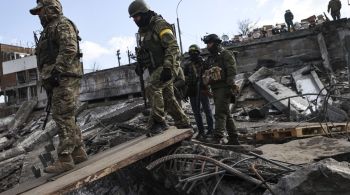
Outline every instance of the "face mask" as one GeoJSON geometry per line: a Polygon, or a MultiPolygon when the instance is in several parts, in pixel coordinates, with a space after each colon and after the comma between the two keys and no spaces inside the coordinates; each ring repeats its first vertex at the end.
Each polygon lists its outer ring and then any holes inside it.
{"type": "Polygon", "coordinates": [[[142,27],[143,27],[147,26],[150,22],[152,16],[151,13],[147,12],[148,13],[142,13],[140,14],[141,18],[139,21],[135,21],[136,25],[141,28],[142,27]]]}
{"type": "Polygon", "coordinates": [[[199,54],[196,52],[188,54],[190,55],[190,59],[193,61],[197,61],[199,58],[199,54]]]}
{"type": "Polygon", "coordinates": [[[211,54],[215,54],[219,52],[219,46],[217,44],[213,44],[210,48],[207,48],[208,50],[211,54]]]}
{"type": "Polygon", "coordinates": [[[49,22],[49,20],[47,16],[45,15],[39,15],[39,18],[42,26],[45,27],[46,27],[49,22]]]}

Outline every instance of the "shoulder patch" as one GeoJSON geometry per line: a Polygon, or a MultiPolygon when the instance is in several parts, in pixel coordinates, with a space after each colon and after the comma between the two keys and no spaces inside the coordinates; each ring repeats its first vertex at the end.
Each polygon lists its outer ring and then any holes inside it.
{"type": "Polygon", "coordinates": [[[159,36],[162,40],[162,38],[165,34],[169,34],[173,35],[173,33],[171,29],[163,29],[159,34],[159,36]]]}

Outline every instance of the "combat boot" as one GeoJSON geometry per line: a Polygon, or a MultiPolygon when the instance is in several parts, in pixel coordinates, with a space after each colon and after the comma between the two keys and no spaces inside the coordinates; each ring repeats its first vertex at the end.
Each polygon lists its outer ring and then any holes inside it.
{"type": "Polygon", "coordinates": [[[46,173],[56,173],[56,174],[65,172],[70,170],[74,168],[74,162],[71,155],[69,154],[62,154],[64,155],[59,155],[58,160],[56,161],[51,165],[45,168],[44,171],[46,173]]]}
{"type": "Polygon", "coordinates": [[[169,129],[169,127],[165,121],[161,122],[160,124],[163,130],[161,131],[165,131],[169,129]]]}
{"type": "Polygon", "coordinates": [[[215,135],[212,137],[207,137],[207,139],[206,139],[209,143],[218,144],[226,144],[228,141],[226,137],[218,136],[219,135],[215,135]]]}
{"type": "Polygon", "coordinates": [[[195,139],[199,141],[205,141],[206,140],[206,136],[205,136],[204,132],[199,132],[195,139]]]}
{"type": "Polygon", "coordinates": [[[150,128],[148,133],[146,135],[147,137],[151,137],[161,133],[168,128],[168,127],[163,124],[158,122],[154,122],[150,128]]]}
{"type": "Polygon", "coordinates": [[[80,147],[76,147],[72,153],[72,155],[71,155],[73,159],[74,163],[74,164],[78,164],[87,160],[88,158],[88,156],[85,150],[81,145],[80,147]]]}
{"type": "Polygon", "coordinates": [[[227,143],[225,144],[228,145],[240,145],[238,138],[239,137],[229,137],[229,139],[227,143]]]}

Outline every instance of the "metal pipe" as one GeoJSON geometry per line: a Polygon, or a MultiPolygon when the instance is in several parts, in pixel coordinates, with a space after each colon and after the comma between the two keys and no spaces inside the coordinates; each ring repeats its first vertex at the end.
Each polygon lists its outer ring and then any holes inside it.
{"type": "Polygon", "coordinates": [[[246,174],[219,161],[215,159],[208,157],[200,155],[190,154],[174,154],[176,155],[172,155],[166,156],[155,161],[150,164],[146,167],[146,169],[151,170],[160,164],[174,159],[195,159],[208,162],[220,167],[220,168],[224,169],[228,172],[240,178],[250,182],[257,185],[260,185],[262,182],[246,174]]]}
{"type": "Polygon", "coordinates": [[[296,170],[292,169],[291,168],[280,164],[268,159],[261,156],[252,152],[250,152],[248,153],[256,157],[266,161],[270,163],[283,168],[290,171],[294,171],[296,170]]]}
{"type": "Polygon", "coordinates": [[[179,6],[182,1],[183,0],[180,0],[177,5],[176,11],[177,19],[178,32],[179,36],[180,50],[182,56],[183,53],[182,40],[181,35],[180,22],[179,24],[178,10],[179,6]]]}
{"type": "Polygon", "coordinates": [[[252,170],[259,179],[263,182],[264,182],[265,187],[270,191],[272,195],[276,195],[276,193],[274,193],[274,192],[271,188],[266,182],[262,176],[260,175],[256,169],[254,164],[252,164],[251,168],[252,170]]]}

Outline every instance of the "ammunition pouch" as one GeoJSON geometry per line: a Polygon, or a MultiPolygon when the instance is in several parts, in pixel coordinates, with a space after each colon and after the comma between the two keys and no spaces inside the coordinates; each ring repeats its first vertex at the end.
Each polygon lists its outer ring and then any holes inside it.
{"type": "Polygon", "coordinates": [[[140,48],[142,49],[136,49],[137,61],[141,66],[143,68],[151,68],[155,69],[153,60],[151,55],[150,52],[146,51],[147,50],[140,48]]]}
{"type": "Polygon", "coordinates": [[[71,73],[61,73],[57,71],[54,69],[50,77],[49,78],[44,80],[44,82],[48,83],[52,88],[58,87],[60,84],[61,79],[64,77],[78,78],[82,78],[83,77],[77,74],[71,73]]]}

